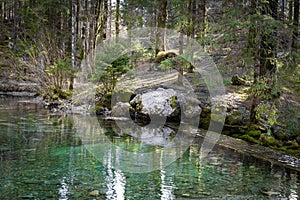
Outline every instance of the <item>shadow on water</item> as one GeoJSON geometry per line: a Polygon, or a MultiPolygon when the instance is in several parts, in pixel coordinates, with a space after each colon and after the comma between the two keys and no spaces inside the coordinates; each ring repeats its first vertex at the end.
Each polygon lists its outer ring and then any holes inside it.
{"type": "Polygon", "coordinates": [[[178,134],[178,129],[172,125],[161,126],[158,132],[150,128],[132,129],[130,127],[119,129],[126,126],[126,121],[118,122],[98,119],[92,116],[76,116],[52,115],[39,106],[23,99],[2,99],[0,101],[0,171],[0,199],[161,199],[165,200],[172,199],[282,199],[295,200],[300,198],[300,173],[290,169],[217,145],[206,158],[200,159],[199,151],[201,144],[201,138],[186,148],[184,141],[182,149],[178,148],[179,141],[186,139],[190,141],[189,134],[178,134]],[[152,169],[148,166],[156,167],[154,171],[139,173],[130,170],[152,169]],[[176,144],[174,149],[171,144],[176,144]],[[148,157],[142,157],[147,153],[148,157]]]}

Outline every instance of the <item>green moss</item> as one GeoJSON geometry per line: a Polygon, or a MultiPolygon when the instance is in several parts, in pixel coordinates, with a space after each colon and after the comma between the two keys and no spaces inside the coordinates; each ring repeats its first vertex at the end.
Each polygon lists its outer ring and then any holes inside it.
{"type": "Polygon", "coordinates": [[[286,153],[287,149],[284,145],[283,147],[280,147],[279,150],[285,151],[286,153]]]}
{"type": "Polygon", "coordinates": [[[240,138],[241,136],[241,134],[236,133],[231,135],[231,136],[235,138],[240,138]]]}
{"type": "Polygon", "coordinates": [[[71,96],[72,92],[69,90],[64,90],[56,88],[53,92],[59,97],[57,98],[65,99],[69,99],[71,96]]]}
{"type": "Polygon", "coordinates": [[[53,100],[58,100],[59,99],[59,95],[58,94],[54,94],[52,97],[53,100]]]}
{"type": "Polygon", "coordinates": [[[177,100],[176,96],[171,96],[170,101],[170,105],[172,108],[176,108],[176,98],[177,100]]]}
{"type": "Polygon", "coordinates": [[[290,141],[289,146],[286,148],[296,150],[300,150],[299,147],[299,143],[298,145],[297,141],[293,140],[294,141],[290,141]]]}
{"type": "Polygon", "coordinates": [[[289,154],[299,157],[300,157],[300,149],[288,149],[285,147],[284,147],[280,148],[280,149],[288,153],[289,154]]]}
{"type": "Polygon", "coordinates": [[[282,142],[281,142],[277,140],[272,136],[261,135],[260,139],[261,141],[261,145],[273,147],[281,147],[283,146],[282,142]]]}
{"type": "Polygon", "coordinates": [[[250,131],[246,132],[247,135],[253,138],[258,139],[259,139],[261,135],[261,131],[259,130],[248,130],[250,131]]]}
{"type": "Polygon", "coordinates": [[[275,146],[276,142],[276,139],[272,136],[270,136],[262,135],[261,140],[261,144],[265,146],[275,146]]]}
{"type": "Polygon", "coordinates": [[[241,113],[237,110],[234,110],[230,113],[232,114],[227,115],[226,118],[225,123],[231,125],[240,125],[242,123],[243,117],[241,113]]]}
{"type": "Polygon", "coordinates": [[[253,143],[258,143],[258,141],[254,138],[248,135],[243,135],[239,137],[240,139],[253,143]]]}
{"type": "Polygon", "coordinates": [[[101,107],[102,109],[102,104],[98,102],[99,103],[96,103],[94,107],[95,111],[100,111],[101,107]]]}
{"type": "Polygon", "coordinates": [[[255,124],[251,124],[248,129],[251,130],[258,130],[259,128],[259,126],[255,124]]]}

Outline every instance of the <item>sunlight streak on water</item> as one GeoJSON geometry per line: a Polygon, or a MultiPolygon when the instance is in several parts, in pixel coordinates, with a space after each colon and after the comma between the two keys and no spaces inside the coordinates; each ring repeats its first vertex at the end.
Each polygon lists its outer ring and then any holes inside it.
{"type": "Polygon", "coordinates": [[[175,197],[173,193],[173,191],[174,187],[172,182],[168,183],[166,180],[166,172],[163,170],[160,171],[161,175],[161,191],[162,195],[161,196],[161,200],[171,200],[175,199],[175,197]]]}
{"type": "Polygon", "coordinates": [[[60,185],[61,183],[61,187],[60,187],[58,192],[59,198],[59,200],[67,200],[68,198],[69,193],[68,188],[68,186],[66,182],[65,181],[66,177],[63,177],[61,180],[60,185]]]}
{"type": "Polygon", "coordinates": [[[120,160],[118,158],[118,149],[116,154],[113,154],[111,149],[109,149],[103,159],[103,162],[107,168],[108,169],[104,171],[104,173],[107,189],[106,195],[106,199],[108,200],[121,199],[119,200],[125,199],[125,192],[126,178],[123,173],[119,170],[114,170],[112,166],[112,161],[113,155],[116,155],[116,160],[120,160]]]}

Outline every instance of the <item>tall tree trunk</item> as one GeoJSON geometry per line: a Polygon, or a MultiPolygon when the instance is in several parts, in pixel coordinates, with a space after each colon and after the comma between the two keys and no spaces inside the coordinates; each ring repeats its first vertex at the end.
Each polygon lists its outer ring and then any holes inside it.
{"type": "Polygon", "coordinates": [[[2,24],[5,20],[5,1],[2,1],[1,4],[1,18],[2,24]]]}
{"type": "MultiPolygon", "coordinates": [[[[261,33],[261,39],[260,62],[260,76],[266,76],[268,72],[271,77],[276,71],[276,64],[275,60],[276,54],[276,45],[277,47],[276,40],[276,30],[274,30],[272,34],[266,33],[271,31],[267,31],[262,30],[261,33]]],[[[268,15],[272,16],[272,18],[276,20],[278,17],[278,1],[276,0],[269,0],[269,3],[265,5],[265,7],[262,11],[263,16],[264,15],[268,15]]],[[[266,27],[269,28],[271,27],[266,27]]]]}
{"type": "MultiPolygon", "coordinates": [[[[201,0],[200,2],[199,0],[198,17],[199,17],[198,20],[200,23],[200,28],[199,26],[197,35],[202,39],[205,37],[206,25],[206,0],[201,0]]],[[[203,46],[205,46],[204,43],[203,46]]]]}
{"type": "Polygon", "coordinates": [[[293,1],[295,0],[289,0],[289,5],[288,3],[289,7],[289,22],[292,22],[293,14],[293,1]]]}
{"type": "Polygon", "coordinates": [[[116,40],[118,40],[120,31],[120,0],[116,0],[116,17],[115,22],[116,36],[116,40]]]}
{"type": "Polygon", "coordinates": [[[293,28],[293,32],[292,47],[292,51],[295,52],[299,49],[298,42],[299,44],[299,2],[300,0],[294,0],[294,11],[293,28]]]}
{"type": "MultiPolygon", "coordinates": [[[[254,17],[258,11],[258,4],[257,0],[251,0],[250,10],[251,20],[251,25],[249,29],[248,38],[248,47],[253,54],[254,58],[254,77],[253,75],[255,85],[258,82],[260,65],[259,67],[259,57],[260,41],[259,36],[260,38],[259,31],[259,26],[257,21],[254,17]]],[[[255,93],[254,92],[252,99],[250,113],[250,122],[253,123],[257,123],[256,112],[256,108],[259,102],[259,98],[257,94],[255,93]]]]}
{"type": "MultiPolygon", "coordinates": [[[[76,68],[76,62],[75,58],[76,52],[76,9],[77,7],[76,0],[72,0],[71,3],[71,61],[72,69],[75,70],[76,68]]],[[[74,78],[75,77],[71,76],[70,81],[69,89],[72,90],[73,90],[74,78]]]]}
{"type": "Polygon", "coordinates": [[[160,51],[165,51],[165,33],[166,35],[164,28],[166,28],[167,16],[167,5],[168,1],[166,0],[160,0],[159,4],[157,20],[157,26],[158,28],[156,40],[156,54],[160,51]]]}
{"type": "MultiPolygon", "coordinates": [[[[19,4],[18,0],[14,0],[12,13],[13,21],[13,44],[14,42],[13,49],[16,54],[18,50],[18,45],[19,29],[19,16],[18,14],[19,4]]],[[[17,70],[18,70],[18,66],[16,58],[16,56],[14,56],[14,63],[17,70]]],[[[25,65],[23,71],[26,72],[25,67],[25,65]]]]}
{"type": "MultiPolygon", "coordinates": [[[[184,40],[184,36],[182,32],[180,32],[179,39],[179,55],[182,55],[183,53],[184,40]]],[[[178,73],[178,83],[182,84],[183,82],[183,67],[181,66],[179,66],[178,73]]]]}
{"type": "Polygon", "coordinates": [[[285,8],[286,0],[281,0],[281,17],[280,17],[282,21],[285,21],[285,8]]]}
{"type": "Polygon", "coordinates": [[[109,38],[111,38],[113,36],[112,29],[112,22],[113,24],[112,20],[113,14],[112,4],[112,0],[109,0],[109,12],[108,19],[109,17],[108,24],[109,24],[108,27],[109,30],[108,31],[109,38]]]}
{"type": "Polygon", "coordinates": [[[101,32],[101,28],[102,26],[100,22],[101,22],[101,6],[102,0],[96,0],[95,5],[95,22],[94,20],[95,26],[94,37],[93,41],[94,41],[93,45],[93,49],[95,49],[98,41],[99,36],[101,32]]]}
{"type": "Polygon", "coordinates": [[[107,37],[107,30],[108,14],[108,0],[104,0],[104,11],[102,25],[102,38],[104,41],[107,37]]]}

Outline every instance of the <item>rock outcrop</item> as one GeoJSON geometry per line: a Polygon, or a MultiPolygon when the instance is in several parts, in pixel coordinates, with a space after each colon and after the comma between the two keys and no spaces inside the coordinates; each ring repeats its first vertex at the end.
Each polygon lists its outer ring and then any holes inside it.
{"type": "Polygon", "coordinates": [[[147,91],[142,93],[138,93],[130,102],[117,102],[116,104],[112,109],[112,117],[128,117],[129,115],[133,118],[138,121],[156,121],[154,120],[180,121],[182,117],[187,118],[192,118],[196,116],[200,116],[201,110],[200,105],[199,107],[200,102],[195,98],[172,89],[157,88],[156,90],[147,91]]]}

